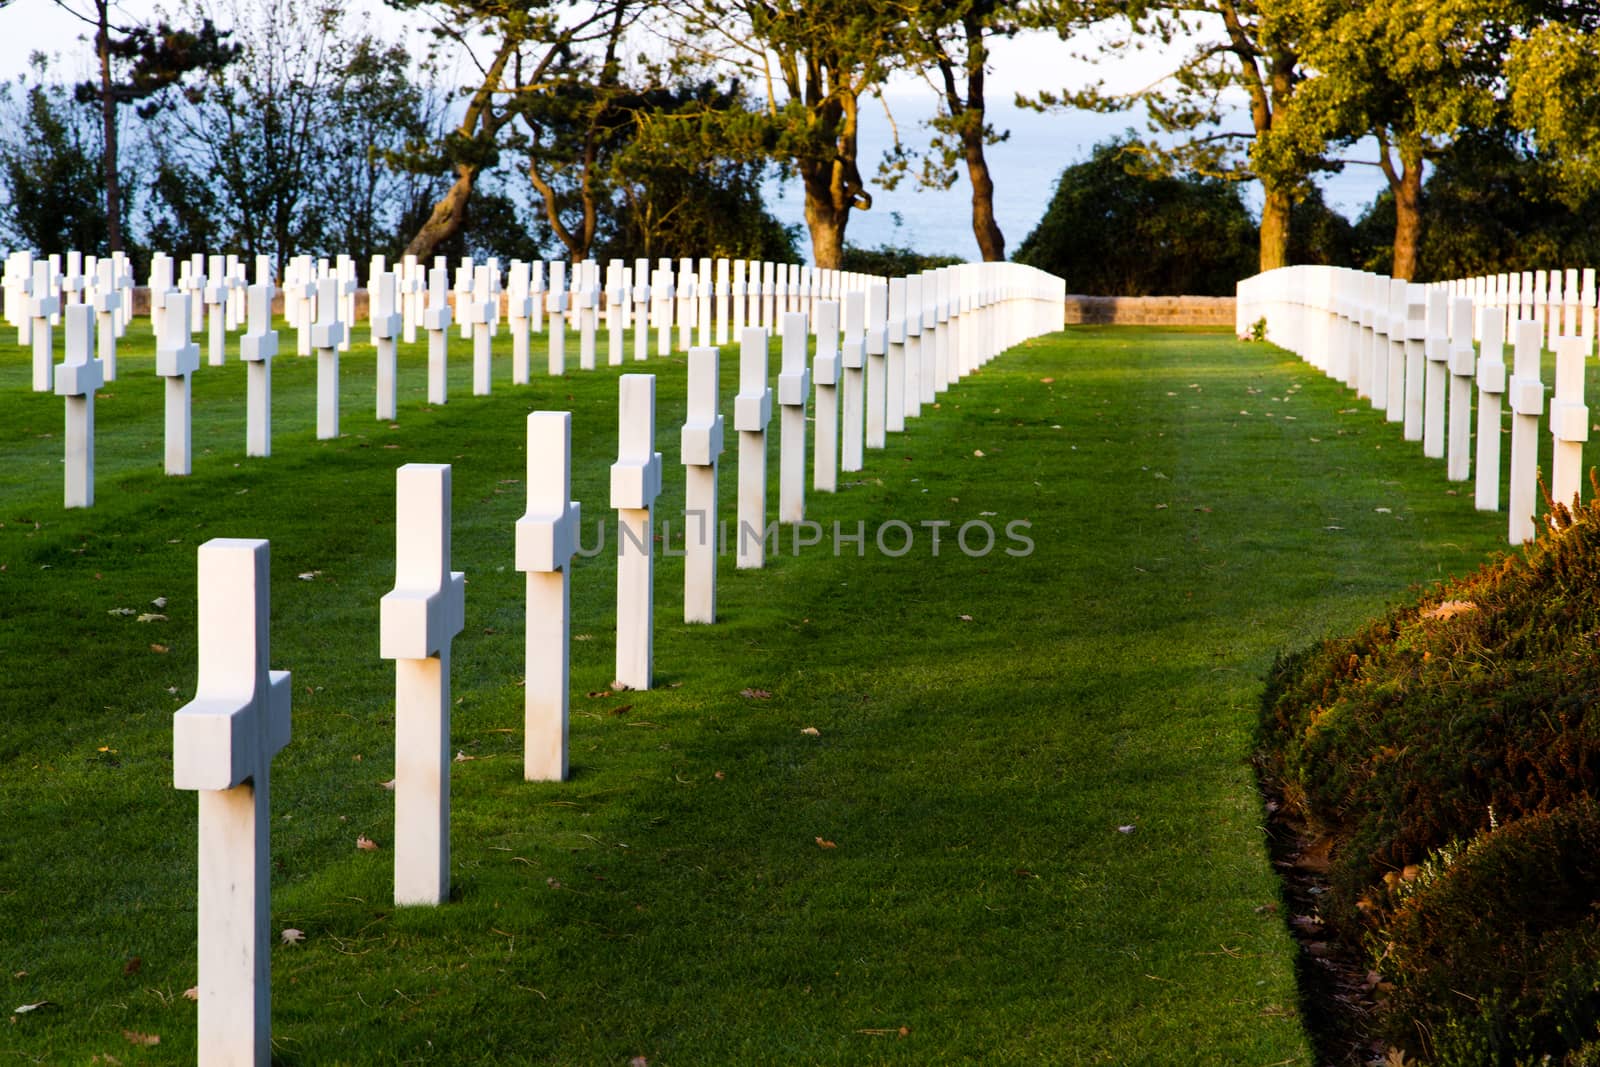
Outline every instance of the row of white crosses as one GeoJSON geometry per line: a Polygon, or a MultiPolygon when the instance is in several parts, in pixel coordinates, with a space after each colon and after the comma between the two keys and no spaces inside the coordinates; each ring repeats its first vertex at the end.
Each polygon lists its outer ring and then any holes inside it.
{"type": "Polygon", "coordinates": [[[1508,400],[1512,417],[1508,538],[1517,545],[1534,537],[1538,460],[1538,428],[1547,389],[1540,376],[1542,352],[1547,343],[1556,352],[1556,372],[1548,425],[1551,436],[1550,492],[1553,499],[1569,506],[1581,491],[1582,450],[1591,425],[1584,397],[1584,362],[1595,350],[1595,271],[1507,274],[1425,286],[1349,269],[1305,266],[1267,272],[1239,283],[1238,323],[1243,337],[1251,324],[1265,317],[1268,338],[1349,386],[1402,427],[1405,440],[1422,442],[1425,457],[1445,459],[1447,480],[1463,483],[1476,475],[1474,502],[1478,510],[1498,511],[1501,470],[1500,427],[1503,405],[1508,400]],[[1504,349],[1509,339],[1514,353],[1513,373],[1507,381],[1504,349]],[[1477,396],[1476,454],[1471,448],[1473,394],[1477,396]]]}
{"type": "MultiPolygon", "coordinates": [[[[199,549],[200,673],[196,697],[174,716],[174,786],[200,792],[199,1063],[270,1063],[270,954],[268,882],[269,782],[271,761],[290,739],[289,674],[268,669],[268,543],[260,540],[216,539],[199,549]]],[[[450,896],[450,650],[464,623],[464,575],[451,569],[451,467],[410,463],[396,472],[396,585],[379,603],[379,656],[396,661],[394,898],[397,905],[438,906],[450,896]]],[[[571,498],[571,416],[569,412],[537,411],[527,417],[527,512],[515,525],[514,567],[526,574],[524,779],[557,782],[567,778],[570,671],[570,561],[578,546],[579,504],[571,498]]],[[[610,472],[610,504],[618,513],[616,684],[642,690],[652,685],[653,554],[652,509],[662,487],[662,455],[655,451],[655,376],[627,373],[619,377],[619,455],[610,472]]],[[[679,438],[690,521],[685,536],[685,622],[716,622],[717,471],[724,430],[718,402],[718,348],[706,344],[689,349],[687,416],[679,438]]],[[[767,526],[766,435],[772,412],[767,328],[757,326],[740,332],[740,383],[733,416],[740,438],[739,567],[761,567],[767,526]]],[[[806,366],[808,313],[796,310],[780,316],[782,359],[777,392],[781,411],[780,522],[804,519],[805,410],[812,377],[806,366]]],[[[1060,323],[1060,288],[1034,273],[992,299],[1020,301],[1018,314],[988,324],[1009,343],[1060,323]]],[[[822,301],[818,369],[840,361],[838,303],[822,301]]],[[[846,295],[847,349],[868,347],[864,293],[846,295]]],[[[172,338],[188,338],[187,296],[178,293],[166,304],[172,338]]],[[[261,337],[255,313],[270,301],[270,287],[259,285],[251,291],[252,336],[261,337]]],[[[386,336],[403,327],[389,295],[384,295],[386,336]]],[[[259,362],[268,363],[276,335],[251,346],[259,362]]],[[[337,335],[317,333],[316,348],[336,353],[337,335]]],[[[400,292],[395,275],[383,272],[379,294],[400,292]]],[[[87,309],[72,309],[68,331],[87,319],[87,309]]],[[[191,342],[187,366],[199,362],[191,342]]]]}

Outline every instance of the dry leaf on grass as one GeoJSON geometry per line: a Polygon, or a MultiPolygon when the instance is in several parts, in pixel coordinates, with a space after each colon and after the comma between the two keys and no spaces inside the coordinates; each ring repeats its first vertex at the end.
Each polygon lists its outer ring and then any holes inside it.
{"type": "Polygon", "coordinates": [[[124,1030],[121,1035],[130,1043],[137,1046],[151,1047],[161,1044],[159,1035],[145,1033],[129,1030],[124,1030]]]}
{"type": "Polygon", "coordinates": [[[197,986],[195,987],[191,987],[183,992],[184,997],[192,1001],[198,1001],[199,997],[199,991],[197,986]]]}
{"type": "Polygon", "coordinates": [[[757,688],[746,688],[740,691],[740,695],[748,699],[756,699],[763,700],[771,698],[772,692],[757,688]]]}
{"type": "Polygon", "coordinates": [[[382,788],[392,791],[395,789],[396,783],[396,779],[391,779],[387,781],[379,783],[382,788]]]}
{"type": "Polygon", "coordinates": [[[169,647],[163,644],[153,643],[149,647],[152,652],[160,654],[164,654],[169,652],[169,647]]]}
{"type": "Polygon", "coordinates": [[[968,614],[961,614],[957,617],[960,621],[969,622],[973,622],[973,617],[968,614]]]}
{"type": "MultiPolygon", "coordinates": [[[[280,932],[280,939],[283,944],[293,944],[301,942],[305,939],[305,935],[303,931],[295,928],[286,928],[280,932]]],[[[196,988],[195,999],[198,999],[198,992],[196,988]]]]}
{"type": "Polygon", "coordinates": [[[163,622],[168,621],[168,615],[157,613],[143,613],[138,615],[136,621],[142,623],[163,622]]]}
{"type": "Polygon", "coordinates": [[[356,842],[356,847],[360,850],[365,850],[374,851],[379,849],[378,844],[364,835],[359,835],[356,842]]]}
{"type": "Polygon", "coordinates": [[[131,975],[136,973],[142,968],[142,959],[136,956],[129,959],[124,965],[123,970],[123,975],[131,975]]]}
{"type": "Polygon", "coordinates": [[[820,731],[812,725],[801,729],[801,733],[808,736],[820,736],[820,731]]]}
{"type": "Polygon", "coordinates": [[[28,1013],[48,1007],[53,1006],[53,1002],[47,1000],[34,1003],[21,1005],[13,1009],[13,1014],[19,1015],[28,1013]]]}
{"type": "Polygon", "coordinates": [[[834,841],[827,840],[820,836],[815,837],[816,844],[823,849],[835,849],[838,847],[834,841]]]}
{"type": "Polygon", "coordinates": [[[454,762],[465,762],[478,759],[480,757],[467,755],[462,751],[458,751],[454,758],[454,762]]]}
{"type": "Polygon", "coordinates": [[[167,605],[168,601],[166,597],[158,597],[151,601],[151,604],[158,609],[164,609],[167,605]]]}

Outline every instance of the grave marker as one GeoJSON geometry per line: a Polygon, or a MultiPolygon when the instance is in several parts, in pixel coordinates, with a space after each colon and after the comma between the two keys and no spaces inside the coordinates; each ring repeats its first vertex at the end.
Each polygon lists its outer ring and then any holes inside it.
{"type": "Polygon", "coordinates": [[[728,258],[718,258],[716,262],[716,323],[715,344],[721,346],[729,343],[730,336],[732,284],[731,273],[732,265],[728,258]]]}
{"type": "Polygon", "coordinates": [[[428,403],[438,405],[446,404],[448,396],[447,360],[451,309],[448,299],[448,275],[446,269],[436,265],[429,273],[428,304],[423,313],[423,325],[428,334],[428,403]]]}
{"type": "Polygon", "coordinates": [[[684,619],[686,623],[715,623],[718,510],[718,465],[723,446],[724,421],[718,409],[719,353],[715,347],[704,346],[691,349],[688,356],[687,407],[686,420],[680,435],[681,461],[685,467],[685,508],[684,619]]]}
{"type": "Polygon", "coordinates": [[[838,385],[841,366],[839,346],[839,303],[826,299],[817,303],[816,350],[814,361],[815,407],[815,440],[813,462],[813,489],[822,492],[835,492],[837,488],[839,415],[838,385]]]}
{"type": "Polygon", "coordinates": [[[93,308],[96,315],[96,331],[99,355],[105,382],[115,381],[117,376],[117,318],[122,306],[123,296],[117,287],[115,261],[108,258],[99,260],[96,266],[97,281],[93,298],[93,308]]]}
{"type": "Polygon", "coordinates": [[[650,284],[650,267],[647,259],[636,259],[632,275],[634,360],[643,362],[648,356],[650,325],[650,316],[654,308],[655,297],[650,284]]]}
{"type": "Polygon", "coordinates": [[[369,276],[371,306],[369,316],[376,352],[376,383],[375,416],[378,420],[391,421],[397,417],[397,336],[401,330],[403,317],[398,308],[398,278],[394,272],[381,271],[369,276]]]}
{"type": "Polygon", "coordinates": [[[32,387],[35,392],[51,392],[53,388],[53,325],[60,310],[60,301],[48,261],[35,261],[30,306],[33,371],[32,387]]]}
{"type": "Polygon", "coordinates": [[[883,449],[886,445],[887,409],[887,367],[886,363],[887,343],[888,288],[882,279],[870,279],[867,284],[866,297],[865,444],[868,449],[883,449]]]}
{"type": "Polygon", "coordinates": [[[1585,339],[1574,336],[1560,338],[1557,349],[1554,398],[1551,405],[1550,422],[1553,444],[1550,491],[1553,500],[1576,510],[1582,479],[1582,447],[1589,434],[1589,413],[1584,401],[1584,369],[1589,350],[1585,339]]]}
{"type": "Polygon", "coordinates": [[[94,408],[95,392],[103,382],[103,364],[94,357],[95,310],[87,304],[77,303],[68,306],[65,313],[65,361],[55,372],[54,387],[56,394],[65,398],[65,478],[64,507],[92,507],[94,500],[94,408]]]}
{"type": "Polygon", "coordinates": [[[192,472],[191,422],[191,375],[199,367],[199,350],[190,337],[191,319],[188,309],[189,296],[177,291],[166,293],[163,324],[167,332],[158,343],[156,354],[156,374],[166,379],[164,451],[165,473],[171,476],[186,476],[192,472]]]}
{"type": "Polygon", "coordinates": [[[473,394],[481,396],[490,395],[492,373],[491,350],[491,326],[494,313],[491,268],[485,264],[475,267],[470,292],[458,297],[457,311],[471,327],[474,348],[473,375],[473,394]]]}
{"type": "Polygon", "coordinates": [[[906,419],[920,417],[923,399],[922,374],[923,361],[922,354],[922,278],[920,274],[913,274],[904,279],[905,289],[905,383],[904,406],[906,419]]]}
{"type": "Polygon", "coordinates": [[[1512,433],[1509,496],[1509,541],[1515,545],[1534,539],[1538,456],[1538,425],[1544,402],[1544,386],[1540,379],[1542,337],[1537,323],[1523,320],[1514,324],[1514,373],[1508,389],[1512,413],[1512,433]]]}
{"type": "Polygon", "coordinates": [[[612,259],[607,266],[605,294],[607,308],[608,366],[621,366],[625,360],[625,332],[627,325],[627,311],[629,304],[629,295],[625,268],[621,260],[612,259]]]}
{"type": "Polygon", "coordinates": [[[207,310],[208,334],[208,366],[222,366],[225,362],[226,327],[226,304],[231,292],[226,270],[225,256],[215,255],[210,257],[208,283],[202,291],[207,310]]]}
{"type": "Polygon", "coordinates": [[[1446,392],[1448,377],[1449,342],[1448,297],[1444,290],[1428,289],[1426,293],[1426,364],[1423,388],[1423,451],[1426,458],[1445,458],[1445,441],[1446,392]]]}
{"type": "Polygon", "coordinates": [[[653,624],[653,504],[662,487],[662,456],[654,450],[655,375],[627,374],[619,377],[619,460],[610,468],[610,498],[618,519],[616,683],[629,689],[648,690],[652,682],[653,624]]]}
{"type": "Polygon", "coordinates": [[[656,269],[653,284],[654,305],[653,310],[653,324],[658,331],[658,339],[657,350],[659,355],[664,357],[670,355],[672,338],[672,319],[675,294],[675,288],[670,259],[662,259],[656,269]]]}
{"type": "Polygon", "coordinates": [[[394,897],[396,905],[437,905],[449,897],[450,641],[464,625],[464,574],[451,571],[451,467],[447,464],[406,464],[397,470],[395,588],[380,599],[380,657],[396,661],[396,700],[394,897]]]}
{"type": "Polygon", "coordinates": [[[1473,303],[1470,297],[1455,297],[1450,306],[1450,333],[1449,370],[1451,375],[1448,412],[1448,442],[1447,479],[1451,481],[1466,481],[1470,478],[1472,418],[1472,394],[1476,368],[1472,331],[1473,303]]]}
{"type": "Polygon", "coordinates": [[[571,414],[566,412],[536,411],[527,416],[527,511],[515,526],[515,569],[526,573],[525,644],[525,781],[561,781],[567,778],[570,662],[570,603],[569,564],[577,545],[581,506],[571,498],[571,414]]]}
{"type": "Polygon", "coordinates": [[[547,310],[549,318],[549,332],[547,366],[548,373],[553,376],[563,376],[565,372],[565,316],[568,309],[568,297],[565,272],[566,266],[564,260],[549,263],[549,288],[547,296],[547,310]]]}
{"type": "Polygon", "coordinates": [[[1475,491],[1475,507],[1481,511],[1498,511],[1500,480],[1500,445],[1503,395],[1506,390],[1506,368],[1504,362],[1504,318],[1500,309],[1490,306],[1479,311],[1481,345],[1477,371],[1478,396],[1477,473],[1475,491]]]}
{"type": "Polygon", "coordinates": [[[330,439],[339,437],[339,403],[340,393],[339,370],[339,348],[346,336],[346,324],[339,318],[341,307],[338,278],[325,276],[318,284],[318,320],[311,330],[312,344],[317,354],[317,388],[318,410],[316,435],[318,439],[330,439]]]}
{"type": "Polygon", "coordinates": [[[768,385],[768,333],[763,327],[746,327],[741,338],[740,365],[740,389],[735,398],[735,428],[739,435],[739,445],[736,568],[741,569],[759,569],[764,565],[766,484],[767,428],[771,418],[772,392],[768,385]]]}
{"type": "Polygon", "coordinates": [[[864,398],[864,384],[866,301],[863,292],[853,290],[844,296],[844,337],[841,362],[843,378],[841,385],[842,402],[841,453],[841,469],[846,472],[858,472],[863,468],[864,398]]]}
{"type": "Polygon", "coordinates": [[[513,258],[509,266],[507,293],[507,315],[512,341],[512,380],[514,385],[529,385],[531,372],[530,353],[529,320],[533,301],[530,290],[530,275],[528,262],[513,258]]]}
{"type": "Polygon", "coordinates": [[[694,272],[694,261],[686,257],[680,259],[677,275],[678,281],[676,315],[679,330],[678,349],[686,352],[693,344],[693,333],[698,305],[697,294],[697,278],[694,272]]]}
{"type": "Polygon", "coordinates": [[[906,278],[896,276],[888,282],[888,315],[886,331],[887,347],[885,366],[885,432],[904,432],[907,412],[907,394],[906,371],[907,360],[906,303],[906,278]]]}
{"type": "Polygon", "coordinates": [[[574,265],[574,286],[576,290],[580,331],[580,370],[595,370],[597,363],[597,341],[599,292],[597,271],[599,265],[591,260],[585,260],[574,265]]]}
{"type": "MultiPolygon", "coordinates": [[[[278,352],[278,334],[272,327],[271,313],[273,286],[264,279],[247,289],[248,314],[247,331],[240,339],[241,360],[247,365],[247,456],[267,457],[271,452],[271,362],[278,352]]],[[[258,269],[258,279],[263,276],[258,269]]]]}
{"type": "MultiPolygon", "coordinates": [[[[290,672],[269,670],[269,546],[266,540],[215,538],[198,550],[198,682],[195,698],[173,715],[173,782],[176,789],[198,791],[198,1013],[197,1062],[203,1066],[271,1063],[270,902],[270,771],[272,759],[290,741],[290,672]]],[[[179,295],[169,309],[184,320],[168,324],[170,337],[189,336],[188,297],[179,295]]]]}
{"type": "Polygon", "coordinates": [[[781,359],[777,398],[780,408],[780,467],[779,522],[797,523],[805,519],[806,409],[810,391],[810,374],[807,368],[808,341],[807,318],[805,312],[784,312],[781,319],[781,359]]]}

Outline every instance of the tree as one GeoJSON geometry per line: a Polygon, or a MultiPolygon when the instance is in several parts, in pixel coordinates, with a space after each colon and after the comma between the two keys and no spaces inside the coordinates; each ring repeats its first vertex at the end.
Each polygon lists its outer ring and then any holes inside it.
{"type": "Polygon", "coordinates": [[[932,154],[924,159],[920,182],[924,187],[948,189],[955,183],[957,163],[964,163],[972,190],[972,229],[984,261],[1005,260],[1005,239],[994,214],[994,184],[985,153],[986,147],[1006,139],[987,122],[986,89],[990,38],[1014,36],[1018,30],[1017,5],[996,0],[945,0],[918,6],[912,24],[921,49],[920,61],[926,65],[940,97],[940,112],[930,124],[933,131],[932,154]]]}
{"type": "Polygon", "coordinates": [[[214,71],[188,94],[191,100],[162,116],[162,180],[155,185],[155,198],[176,239],[195,239],[201,232],[183,221],[209,196],[210,246],[275,257],[280,264],[293,252],[349,252],[363,259],[376,252],[396,253],[398,225],[419,198],[431,203],[439,188],[438,176],[397,170],[389,157],[429,137],[438,123],[436,96],[428,83],[432,67],[414,62],[405,49],[349,27],[336,0],[311,4],[287,0],[253,3],[225,0],[229,6],[215,13],[233,25],[240,52],[234,64],[214,71]]]}
{"type": "Polygon", "coordinates": [[[100,192],[102,147],[92,114],[49,77],[48,61],[42,54],[34,53],[32,82],[23,77],[0,86],[0,163],[0,232],[7,240],[43,252],[71,249],[99,251],[107,233],[105,202],[100,192]]]}
{"type": "Polygon", "coordinates": [[[1575,4],[1556,7],[1549,19],[1532,25],[1510,45],[1507,68],[1512,119],[1518,128],[1531,133],[1543,156],[1550,160],[1562,194],[1575,204],[1600,189],[1600,98],[1593,90],[1600,78],[1600,57],[1594,46],[1594,34],[1600,30],[1600,10],[1592,5],[1575,4]]]}
{"type": "Polygon", "coordinates": [[[124,251],[118,119],[121,107],[141,102],[140,116],[147,118],[160,106],[160,95],[193,72],[212,72],[230,63],[237,50],[225,40],[229,35],[205,19],[194,29],[175,28],[161,20],[156,26],[112,24],[111,18],[112,0],[87,0],[88,11],[69,0],[55,0],[57,6],[93,27],[98,79],[77,86],[78,99],[99,104],[102,125],[103,193],[107,229],[106,248],[110,251],[124,251]]]}
{"type": "Polygon", "coordinates": [[[630,0],[580,4],[567,0],[526,0],[508,5],[497,0],[389,0],[401,10],[429,7],[435,17],[437,39],[453,44],[471,59],[480,75],[464,93],[468,101],[459,122],[448,134],[429,145],[417,144],[409,148],[407,165],[418,171],[446,170],[454,178],[404,251],[426,258],[467,225],[469,204],[479,175],[497,164],[506,127],[526,105],[529,97],[594,79],[595,71],[589,45],[607,39],[630,0]]]}
{"type": "MultiPolygon", "coordinates": [[[[1191,39],[1195,44],[1166,75],[1139,91],[1120,95],[1104,93],[1098,85],[1087,90],[1040,94],[1027,103],[1038,107],[1075,106],[1104,111],[1144,104],[1154,133],[1180,136],[1178,142],[1146,142],[1140,150],[1177,166],[1232,181],[1259,180],[1264,200],[1259,229],[1259,269],[1265,271],[1289,264],[1291,207],[1311,191],[1311,175],[1329,166],[1309,128],[1285,133],[1283,117],[1303,77],[1299,51],[1304,19],[1294,0],[1150,0],[1119,5],[1134,38],[1113,40],[1101,51],[1102,58],[1152,39],[1164,44],[1191,39]],[[1248,101],[1249,129],[1218,128],[1232,122],[1238,93],[1248,101]]],[[[1042,3],[1036,20],[1069,37],[1087,18],[1099,19],[1108,9],[1051,1],[1042,3]]]]}
{"type": "Polygon", "coordinates": [[[904,7],[887,0],[702,0],[685,12],[686,29],[751,82],[765,86],[766,112],[760,121],[729,123],[722,128],[730,148],[738,152],[755,143],[785,166],[792,166],[800,177],[804,193],[804,215],[811,239],[813,261],[820,267],[837,269],[842,262],[846,230],[852,210],[870,210],[872,200],[857,165],[861,100],[883,81],[908,50],[904,7]]]}
{"type": "Polygon", "coordinates": [[[1306,3],[1311,31],[1303,35],[1301,63],[1316,73],[1301,84],[1287,118],[1293,134],[1313,143],[1337,141],[1347,144],[1370,135],[1378,141],[1378,161],[1392,194],[1395,214],[1391,272],[1396,278],[1414,278],[1423,233],[1423,167],[1464,131],[1492,126],[1497,119],[1502,69],[1511,31],[1510,8],[1501,0],[1377,0],[1361,4],[1337,4],[1330,0],[1295,0],[1306,3]]]}
{"type": "Polygon", "coordinates": [[[1256,229],[1234,183],[1200,175],[1152,171],[1132,134],[1097,146],[1088,160],[1065,169],[1043,218],[1018,249],[1015,260],[1064,277],[1069,292],[1103,295],[1232,294],[1237,280],[1254,272],[1250,248],[1256,229]]]}

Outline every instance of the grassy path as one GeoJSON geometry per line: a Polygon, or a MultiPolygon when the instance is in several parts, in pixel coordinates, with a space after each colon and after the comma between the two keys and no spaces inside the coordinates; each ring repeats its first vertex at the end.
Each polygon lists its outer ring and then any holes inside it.
{"type": "MultiPolygon", "coordinates": [[[[195,800],[170,788],[170,712],[194,692],[194,547],[213,535],[272,539],[273,666],[294,671],[294,737],[274,768],[274,925],[307,935],[274,951],[275,1043],[281,1062],[822,1063],[1310,1063],[1295,1000],[1292,944],[1278,915],[1248,755],[1261,677],[1277,651],[1357,621],[1414,583],[1470,568],[1504,535],[1376,415],[1285,353],[1211,332],[1082,329],[1024,345],[950,392],[837,496],[809,501],[824,538],[751,574],[723,562],[716,627],[681,624],[681,561],[657,561],[657,691],[602,695],[611,679],[614,568],[609,551],[574,568],[573,781],[558,785],[520,782],[521,575],[511,569],[512,525],[523,510],[522,414],[539,407],[574,410],[575,493],[592,547],[616,440],[614,369],[468,398],[469,362],[460,348],[450,404],[423,409],[420,348],[405,351],[399,423],[371,422],[371,354],[345,357],[344,438],[313,442],[313,361],[278,359],[273,458],[244,459],[243,368],[203,369],[196,381],[195,476],[178,481],[160,474],[160,386],[137,343],[100,406],[98,506],[85,513],[60,509],[61,401],[29,394],[25,352],[0,356],[0,764],[0,1007],[52,1001],[0,1030],[0,1053],[34,1062],[188,1062],[193,1046],[195,800]],[[393,584],[393,467],[408,460],[455,464],[455,567],[468,572],[467,627],[455,644],[452,783],[457,900],[434,912],[390,906],[392,673],[377,656],[377,599],[393,584]],[[981,518],[1000,532],[994,551],[974,559],[952,544],[957,526],[981,518]],[[890,518],[914,528],[910,552],[887,557],[872,536],[890,518]],[[831,547],[833,521],[867,524],[864,553],[831,547]],[[1032,554],[1008,556],[1005,525],[1027,519],[1032,554]],[[169,619],[144,625],[110,610],[157,611],[169,619]],[[927,522],[949,521],[934,557],[927,522]]],[[[681,509],[682,358],[629,366],[658,374],[658,441],[668,472],[657,520],[681,509]]],[[[736,361],[724,355],[723,408],[731,411],[736,361]]],[[[732,515],[733,454],[724,455],[723,511],[732,515]]]]}

